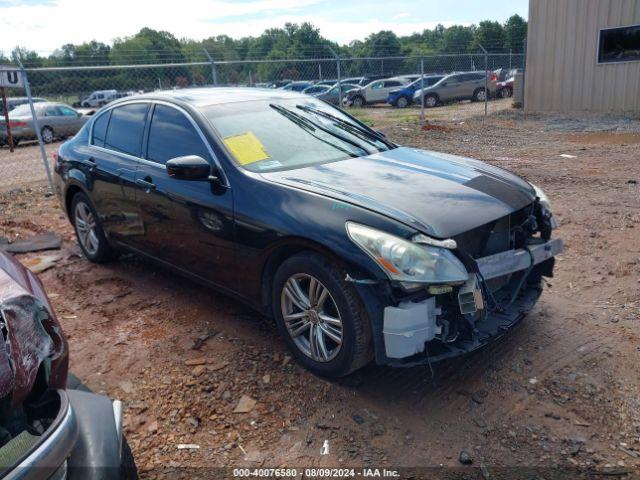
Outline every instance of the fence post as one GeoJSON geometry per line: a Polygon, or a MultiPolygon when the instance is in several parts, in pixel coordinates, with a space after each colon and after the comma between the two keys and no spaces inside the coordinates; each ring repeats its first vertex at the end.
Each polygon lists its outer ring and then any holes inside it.
{"type": "Polygon", "coordinates": [[[525,37],[523,41],[523,58],[522,63],[523,67],[522,82],[522,104],[523,112],[526,112],[525,106],[526,98],[526,76],[527,68],[526,70],[527,54],[527,37],[525,37]]]}
{"type": "Polygon", "coordinates": [[[424,58],[421,57],[420,62],[420,72],[421,76],[420,89],[421,94],[420,95],[421,110],[420,114],[420,118],[423,123],[425,119],[424,112],[424,58]]]}
{"type": "Polygon", "coordinates": [[[484,113],[485,117],[487,116],[489,91],[488,90],[488,53],[486,49],[480,44],[478,44],[479,48],[483,51],[484,55],[485,63],[485,78],[484,95],[485,97],[484,102],[485,104],[484,109],[484,113]]]}
{"type": "Polygon", "coordinates": [[[339,56],[333,49],[329,48],[330,53],[333,55],[336,61],[337,76],[338,94],[338,107],[342,107],[342,96],[341,73],[340,58],[339,56]]]}
{"type": "Polygon", "coordinates": [[[52,177],[46,152],[35,110],[32,96],[26,71],[18,55],[14,55],[14,59],[18,65],[22,73],[23,83],[28,100],[32,117],[33,126],[38,140],[41,155],[44,164],[50,190],[53,194],[53,184],[52,177]]]}
{"type": "Polygon", "coordinates": [[[218,86],[217,77],[216,64],[215,62],[207,50],[203,46],[203,50],[206,56],[211,64],[211,69],[212,79],[214,86],[218,86]]]}

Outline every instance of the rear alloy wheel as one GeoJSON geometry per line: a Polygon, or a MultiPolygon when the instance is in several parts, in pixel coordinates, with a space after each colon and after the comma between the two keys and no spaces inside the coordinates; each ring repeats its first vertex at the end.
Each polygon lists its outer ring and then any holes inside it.
{"type": "Polygon", "coordinates": [[[474,92],[473,96],[473,100],[479,102],[484,102],[486,99],[486,90],[483,88],[479,88],[474,92]]]}
{"type": "Polygon", "coordinates": [[[41,131],[42,138],[43,142],[48,144],[53,142],[54,138],[54,134],[53,130],[49,127],[43,127],[41,131]]]}
{"type": "Polygon", "coordinates": [[[508,87],[504,87],[500,90],[500,94],[499,94],[501,98],[508,98],[512,96],[512,90],[508,87]]]}
{"type": "Polygon", "coordinates": [[[429,94],[425,96],[424,101],[424,106],[428,108],[432,108],[437,106],[438,102],[438,97],[434,94],[429,94]]]}
{"type": "Polygon", "coordinates": [[[101,263],[113,258],[113,251],[105,236],[97,215],[93,207],[87,197],[84,193],[77,193],[73,199],[71,213],[78,243],[87,259],[96,263],[101,263]]]}
{"type": "Polygon", "coordinates": [[[396,102],[396,106],[399,108],[406,108],[408,105],[408,101],[406,97],[402,96],[398,98],[398,99],[396,102]]]}
{"type": "Polygon", "coordinates": [[[303,253],[290,258],[281,265],[274,278],[272,300],[274,314],[279,330],[296,357],[306,368],[320,375],[335,377],[343,376],[365,365],[371,358],[371,338],[369,322],[362,306],[358,295],[353,286],[344,281],[346,274],[322,256],[312,253],[303,253]]]}
{"type": "Polygon", "coordinates": [[[364,106],[365,102],[364,98],[360,96],[356,96],[353,100],[352,102],[353,106],[357,108],[361,108],[364,106]]]}

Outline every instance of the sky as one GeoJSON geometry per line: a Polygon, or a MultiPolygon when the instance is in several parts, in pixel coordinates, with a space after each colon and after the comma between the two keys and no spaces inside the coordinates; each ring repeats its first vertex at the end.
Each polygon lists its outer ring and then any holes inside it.
{"type": "Polygon", "coordinates": [[[487,19],[503,22],[514,13],[528,17],[528,0],[485,1],[477,0],[183,0],[176,1],[121,0],[0,0],[0,49],[6,53],[17,45],[48,54],[65,43],[79,43],[96,40],[111,44],[114,38],[131,36],[144,27],[169,31],[179,38],[201,39],[222,34],[236,38],[259,35],[267,28],[283,26],[285,22],[300,23],[306,21],[313,23],[326,38],[344,45],[355,39],[363,39],[371,33],[381,30],[391,30],[401,36],[431,28],[440,23],[446,26],[457,24],[468,25],[487,19]]]}

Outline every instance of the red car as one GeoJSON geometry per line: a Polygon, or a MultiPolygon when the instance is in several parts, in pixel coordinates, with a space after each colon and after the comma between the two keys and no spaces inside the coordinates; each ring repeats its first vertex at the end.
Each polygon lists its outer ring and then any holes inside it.
{"type": "Polygon", "coordinates": [[[81,389],[67,389],[68,362],[68,346],[64,334],[38,277],[13,258],[0,251],[0,328],[4,342],[0,341],[0,403],[0,477],[27,479],[45,478],[88,479],[135,479],[137,474],[131,453],[122,435],[122,403],[81,389]]]}
{"type": "Polygon", "coordinates": [[[496,83],[496,98],[508,98],[513,96],[514,76],[504,81],[496,83]]]}

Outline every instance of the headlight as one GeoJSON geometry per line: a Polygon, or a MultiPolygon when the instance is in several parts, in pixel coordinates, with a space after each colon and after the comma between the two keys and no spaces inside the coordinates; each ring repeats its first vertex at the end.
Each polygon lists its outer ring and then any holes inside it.
{"type": "Polygon", "coordinates": [[[379,265],[391,280],[407,283],[464,283],[468,278],[468,274],[464,266],[452,252],[446,248],[430,245],[415,243],[372,228],[347,221],[346,226],[349,237],[379,265]]]}
{"type": "Polygon", "coordinates": [[[551,211],[550,201],[549,199],[542,189],[532,183],[529,184],[534,188],[535,193],[539,200],[542,206],[544,206],[547,210],[551,211]]]}

